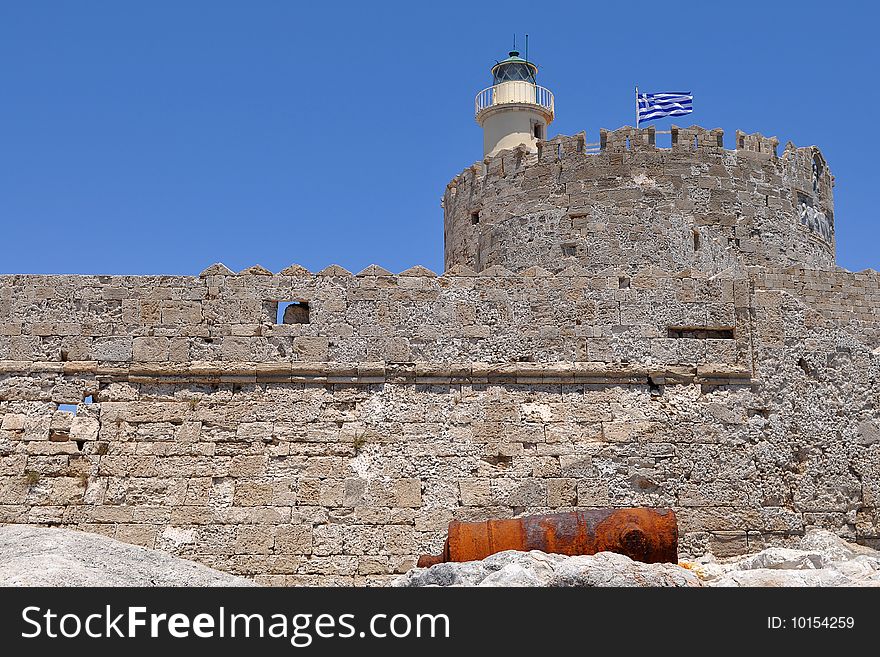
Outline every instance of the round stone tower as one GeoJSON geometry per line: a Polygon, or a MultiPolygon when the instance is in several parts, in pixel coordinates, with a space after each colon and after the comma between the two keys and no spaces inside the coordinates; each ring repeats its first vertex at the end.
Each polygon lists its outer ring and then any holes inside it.
{"type": "Polygon", "coordinates": [[[523,58],[514,49],[507,58],[499,62],[492,68],[493,84],[477,94],[475,101],[476,120],[484,130],[484,156],[492,156],[502,150],[523,146],[536,153],[538,140],[545,139],[547,128],[554,118],[554,97],[550,91],[536,84],[537,66],[523,58]]]}
{"type": "Polygon", "coordinates": [[[484,131],[484,159],[453,178],[443,197],[446,269],[459,265],[478,271],[497,266],[517,273],[535,265],[552,272],[573,266],[594,271],[608,269],[637,271],[649,265],[673,272],[691,269],[712,273],[753,266],[831,269],[835,268],[833,178],[818,147],[797,148],[789,142],[780,156],[777,138],[737,132],[734,150],[724,148],[723,130],[673,126],[664,134],[651,127],[599,131],[598,140],[588,144],[585,133],[548,139],[544,133],[554,113],[552,94],[535,83],[537,67],[514,52],[492,69],[495,84],[476,96],[476,116],[484,131]]]}
{"type": "Polygon", "coordinates": [[[595,272],[610,268],[635,271],[650,265],[674,272],[690,268],[711,273],[752,266],[834,269],[833,177],[817,147],[797,148],[789,143],[778,156],[776,138],[737,133],[735,150],[724,149],[721,129],[671,127],[671,147],[657,147],[654,128],[601,130],[598,148],[588,147],[584,134],[538,142],[538,154],[531,154],[523,145],[496,154],[467,169],[449,183],[443,198],[446,269],[460,264],[479,272],[496,264],[515,273],[536,265],[553,272],[576,265],[595,272]]]}

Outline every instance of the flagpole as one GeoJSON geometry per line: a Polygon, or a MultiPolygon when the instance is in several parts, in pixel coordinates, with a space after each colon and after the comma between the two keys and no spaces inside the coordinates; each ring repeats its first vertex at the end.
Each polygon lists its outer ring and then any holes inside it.
{"type": "Polygon", "coordinates": [[[636,124],[636,128],[639,129],[639,123],[638,100],[638,88],[636,84],[635,89],[635,102],[636,124]]]}

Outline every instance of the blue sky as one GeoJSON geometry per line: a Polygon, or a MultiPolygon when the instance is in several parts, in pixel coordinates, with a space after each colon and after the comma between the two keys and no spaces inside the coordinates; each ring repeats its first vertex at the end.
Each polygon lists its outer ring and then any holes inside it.
{"type": "Polygon", "coordinates": [[[442,272],[442,193],[449,179],[482,156],[480,130],[472,118],[473,95],[490,83],[488,68],[509,51],[513,34],[530,33],[530,58],[540,65],[539,82],[556,94],[557,118],[549,134],[587,131],[588,141],[598,141],[598,130],[633,123],[633,84],[646,91],[693,89],[695,113],[676,122],[725,129],[725,145],[733,148],[734,130],[759,131],[799,145],[819,144],[836,177],[835,208],[839,263],[849,269],[880,268],[877,200],[880,142],[874,124],[878,99],[880,48],[874,32],[880,12],[856,2],[738,2],[735,9],[725,3],[449,2],[440,3],[159,0],[148,1],[4,1],[0,9],[0,273],[195,273],[218,260],[237,270],[259,263],[276,272],[295,261],[315,271],[335,262],[355,272],[374,262],[396,272],[418,263],[442,272]]]}

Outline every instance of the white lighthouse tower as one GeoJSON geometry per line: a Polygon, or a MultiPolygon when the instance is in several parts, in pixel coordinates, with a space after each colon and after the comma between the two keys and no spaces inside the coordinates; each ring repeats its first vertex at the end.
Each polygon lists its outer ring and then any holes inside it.
{"type": "Polygon", "coordinates": [[[507,58],[492,67],[493,85],[478,93],[475,100],[476,120],[484,130],[484,156],[491,156],[502,150],[524,145],[533,151],[537,150],[536,141],[547,137],[547,128],[554,118],[554,97],[550,91],[536,84],[537,66],[523,58],[514,49],[507,58]]]}

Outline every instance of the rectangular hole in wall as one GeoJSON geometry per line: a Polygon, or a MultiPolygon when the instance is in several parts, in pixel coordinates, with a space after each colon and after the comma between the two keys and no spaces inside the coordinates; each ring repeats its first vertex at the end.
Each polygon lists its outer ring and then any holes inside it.
{"type": "MultiPolygon", "coordinates": [[[[70,413],[76,416],[78,408],[78,404],[58,404],[58,410],[64,412],[70,413]]],[[[83,404],[93,404],[93,398],[90,394],[83,399],[83,404]]]]}
{"type": "Polygon", "coordinates": [[[566,257],[572,256],[576,256],[577,250],[577,246],[573,244],[563,244],[561,247],[563,256],[566,257]]]}
{"type": "Polygon", "coordinates": [[[692,233],[693,237],[693,246],[695,252],[700,249],[701,244],[699,231],[697,229],[693,229],[692,233]]]}
{"type": "Polygon", "coordinates": [[[309,303],[306,301],[286,301],[284,302],[279,302],[276,319],[276,324],[306,324],[310,323],[310,314],[309,303]]]}
{"type": "Polygon", "coordinates": [[[813,198],[809,195],[798,191],[797,193],[796,191],[797,201],[799,205],[805,205],[809,207],[813,207],[813,198]]]}
{"type": "Polygon", "coordinates": [[[471,214],[471,221],[472,225],[475,225],[479,223],[480,216],[480,212],[478,211],[473,211],[471,214]]]}
{"type": "Polygon", "coordinates": [[[734,339],[736,334],[733,327],[708,327],[686,326],[672,326],[668,328],[668,338],[675,338],[706,339],[734,339]]]}

